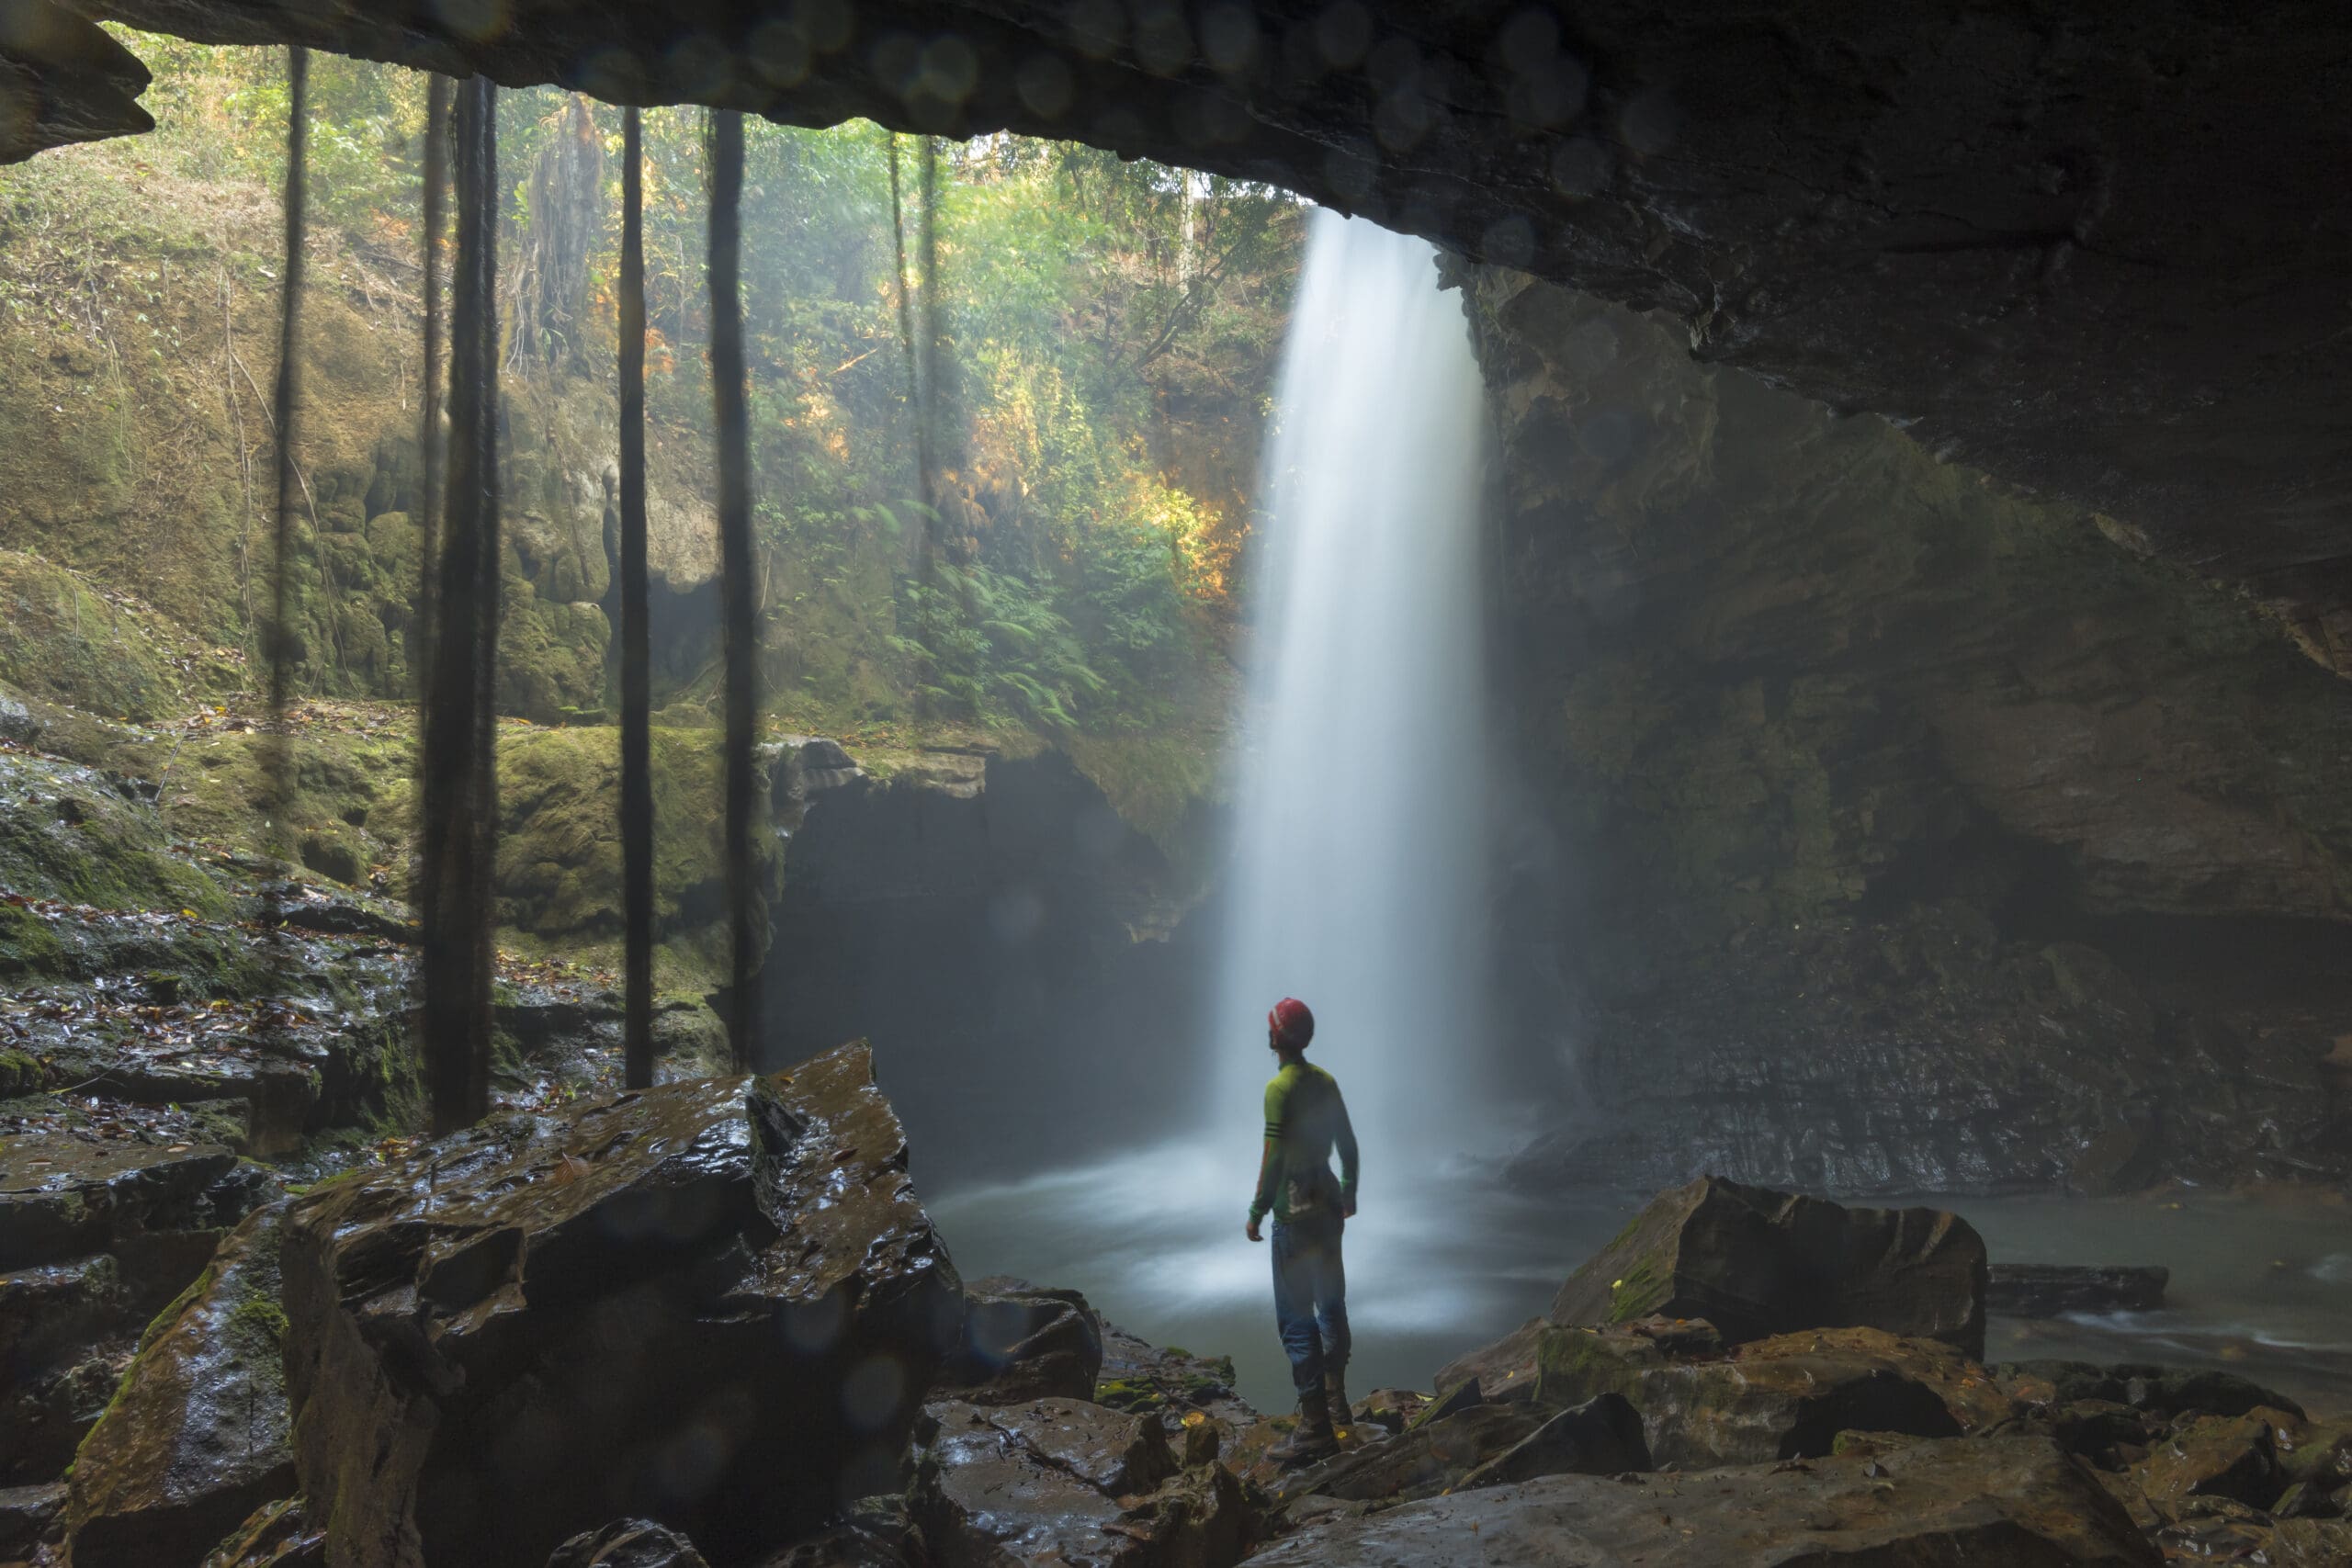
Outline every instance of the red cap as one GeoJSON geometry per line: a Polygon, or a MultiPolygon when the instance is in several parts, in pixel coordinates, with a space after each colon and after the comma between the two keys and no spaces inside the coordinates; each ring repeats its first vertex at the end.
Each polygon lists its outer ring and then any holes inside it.
{"type": "Polygon", "coordinates": [[[1285,1043],[1295,1049],[1303,1049],[1311,1042],[1315,1030],[1315,1019],[1306,1003],[1294,998],[1283,998],[1268,1014],[1269,1028],[1285,1043]]]}

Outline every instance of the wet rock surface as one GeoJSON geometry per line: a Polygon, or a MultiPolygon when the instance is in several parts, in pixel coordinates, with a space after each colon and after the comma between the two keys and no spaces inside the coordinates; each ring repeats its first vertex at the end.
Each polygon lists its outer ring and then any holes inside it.
{"type": "Polygon", "coordinates": [[[560,1545],[548,1560],[547,1568],[708,1568],[706,1561],[687,1538],[656,1522],[630,1518],[575,1536],[560,1545]]]}
{"type": "Polygon", "coordinates": [[[1166,1424],[1178,1424],[1193,1413],[1237,1427],[1247,1427],[1259,1419],[1259,1413],[1236,1393],[1237,1375],[1231,1357],[1198,1356],[1182,1348],[1158,1347],[1114,1325],[1104,1325],[1104,1353],[1094,1398],[1111,1408],[1158,1413],[1166,1424]]]}
{"type": "Polygon", "coordinates": [[[66,1521],[74,1561],[85,1568],[197,1568],[207,1551],[259,1506],[292,1494],[295,1482],[282,1355],[285,1328],[279,1265],[283,1207],[274,1204],[253,1214],[228,1237],[182,1300],[148,1329],[108,1409],[83,1441],[75,1457],[66,1521]]]}
{"type": "Polygon", "coordinates": [[[2051,1443],[2035,1438],[1992,1438],[1961,1443],[1926,1443],[1871,1458],[1832,1459],[1622,1480],[1562,1475],[1425,1501],[1369,1517],[1311,1528],[1249,1559],[1261,1568],[1396,1562],[1435,1568],[1545,1564],[1608,1568],[1642,1562],[1763,1567],[1828,1562],[1996,1562],[2020,1565],[2153,1565],[2159,1558],[2115,1503],[2051,1443]]]}
{"type": "Polygon", "coordinates": [[[873,1086],[868,1054],[854,1046],[764,1080],[693,1080],[626,1095],[563,1119],[513,1115],[309,1194],[288,1211],[284,1252],[297,1456],[305,1493],[327,1511],[337,1561],[392,1564],[467,1550],[498,1561],[535,1561],[619,1503],[680,1529],[722,1560],[815,1528],[844,1499],[893,1483],[917,1395],[961,1332],[962,1287],[912,1193],[898,1121],[873,1086]]]}
{"type": "Polygon", "coordinates": [[[1549,1417],[1524,1439],[1465,1474],[1461,1484],[1467,1489],[1522,1482],[1555,1474],[1606,1475],[1651,1470],[1653,1465],[1640,1413],[1621,1395],[1606,1393],[1549,1417]]]}
{"type": "Polygon", "coordinates": [[[1491,1458],[1512,1451],[1545,1425],[1544,1417],[1523,1406],[1474,1404],[1455,1413],[1440,1415],[1434,1407],[1428,1416],[1394,1437],[1374,1439],[1278,1481],[1285,1498],[1314,1496],[1353,1502],[1382,1502],[1432,1495],[1455,1486],[1491,1458]]]}
{"type": "Polygon", "coordinates": [[[260,1506],[204,1560],[202,1568],[324,1568],[326,1533],[322,1525],[314,1519],[303,1499],[291,1497],[260,1506]]]}
{"type": "Polygon", "coordinates": [[[1075,1401],[1044,1399],[1025,1405],[988,1408],[949,1401],[924,1407],[910,1506],[934,1568],[996,1568],[1020,1562],[1125,1564],[1231,1564],[1238,1560],[1256,1526],[1232,1472],[1214,1462],[1183,1468],[1158,1419],[1075,1401]]]}
{"type": "Polygon", "coordinates": [[[1984,1351],[1986,1264],[1983,1240],[1965,1221],[1945,1211],[1859,1209],[1705,1177],[1651,1202],[1623,1235],[1577,1270],[1555,1296],[1547,1316],[1556,1325],[1598,1325],[1651,1316],[1705,1319],[1733,1343],[1801,1328],[1859,1325],[1945,1341],[1974,1356],[1984,1351]]]}
{"type": "Polygon", "coordinates": [[[2170,1271],[2162,1266],[2085,1266],[1994,1264],[1989,1269],[1987,1303],[1989,1311],[2018,1317],[2046,1318],[2071,1313],[2144,1312],[2162,1306],[2170,1271]]]}
{"type": "Polygon", "coordinates": [[[941,1387],[954,1389],[964,1401],[978,1404],[1006,1404],[1049,1397],[1093,1401],[1103,1362],[1103,1324],[1080,1292],[1036,1287],[1004,1276],[967,1283],[963,1340],[941,1375],[941,1387]]]}

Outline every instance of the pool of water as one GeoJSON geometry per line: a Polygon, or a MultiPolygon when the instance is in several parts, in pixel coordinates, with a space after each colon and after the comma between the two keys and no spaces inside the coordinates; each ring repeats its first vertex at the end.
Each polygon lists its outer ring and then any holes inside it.
{"type": "MultiPolygon", "coordinates": [[[[2224,1367],[2330,1413],[2352,1410],[2352,1206],[2321,1200],[2186,1195],[2157,1200],[1918,1199],[1959,1210],[1982,1231],[1996,1261],[2167,1265],[2174,1276],[2165,1311],[2034,1323],[1995,1318],[1987,1344],[1990,1358],[2056,1357],[2224,1367]]],[[[967,1279],[1000,1273],[1080,1289],[1113,1321],[1158,1343],[1234,1358],[1243,1395],[1269,1411],[1289,1404],[1288,1371],[1273,1332],[1268,1251],[1242,1235],[1251,1177],[1247,1153],[1178,1144],[1111,1162],[938,1195],[929,1205],[967,1279]]],[[[1369,1189],[1346,1242],[1357,1393],[1385,1385],[1428,1388],[1438,1367],[1542,1312],[1564,1278],[1636,1213],[1643,1198],[1595,1192],[1538,1201],[1470,1171],[1434,1171],[1369,1189]]]]}

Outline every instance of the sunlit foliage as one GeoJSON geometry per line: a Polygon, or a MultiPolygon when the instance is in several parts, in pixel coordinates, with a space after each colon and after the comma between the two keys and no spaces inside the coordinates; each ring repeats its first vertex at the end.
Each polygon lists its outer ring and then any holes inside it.
{"type": "MultiPolygon", "coordinates": [[[[937,299],[925,301],[916,255],[918,140],[900,137],[907,276],[896,276],[888,133],[862,123],[819,131],[751,124],[743,245],[757,546],[772,705],[795,722],[884,728],[922,720],[1111,732],[1151,726],[1219,691],[1248,536],[1255,454],[1299,235],[1296,204],[1281,192],[1005,135],[939,147],[937,299]],[[937,331],[935,507],[926,511],[915,462],[916,399],[899,303],[903,287],[916,333],[937,331]]],[[[620,113],[546,88],[501,95],[505,374],[515,383],[609,379],[616,349],[620,113]]],[[[396,69],[320,55],[311,73],[314,222],[393,276],[413,276],[424,118],[423,78],[396,69]]],[[[702,110],[667,107],[645,116],[649,411],[655,444],[672,453],[707,451],[709,423],[702,110]]],[[[157,77],[146,96],[161,129],[119,152],[186,179],[273,189],[280,175],[286,96],[282,53],[126,34],[157,77]]]]}

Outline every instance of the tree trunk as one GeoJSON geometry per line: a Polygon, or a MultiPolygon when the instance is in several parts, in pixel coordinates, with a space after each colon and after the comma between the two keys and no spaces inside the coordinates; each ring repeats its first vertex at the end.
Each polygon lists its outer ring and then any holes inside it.
{"type": "Polygon", "coordinates": [[[736,1071],[750,1071],[754,1062],[759,1022],[757,888],[752,846],[754,809],[757,649],[748,468],[748,412],[740,283],[741,199],[744,160],[744,135],[741,112],[714,109],[712,115],[708,266],[711,299],[711,353],[718,446],[723,648],[725,658],[724,850],[730,939],[729,1031],[731,1060],[736,1071]]]}
{"type": "Polygon", "coordinates": [[[623,857],[625,931],[625,1086],[642,1089],[652,1084],[653,1053],[650,1035],[653,904],[653,809],[650,774],[650,671],[644,397],[646,317],[642,231],[641,112],[632,106],[625,113],[623,234],[619,281],[620,527],[618,571],[620,594],[620,826],[623,857]]]}
{"type": "Polygon", "coordinates": [[[498,352],[495,283],[498,201],[494,85],[477,76],[458,87],[455,114],[457,231],[451,328],[451,427],[447,516],[441,552],[439,609],[422,758],[421,1030],[434,1132],[447,1133],[477,1122],[487,1111],[494,922],[492,874],[497,828],[492,704],[499,604],[499,479],[496,445],[498,352]]]}
{"type": "Polygon", "coordinates": [[[428,75],[423,199],[424,364],[420,457],[421,476],[415,519],[420,534],[422,564],[415,637],[414,692],[420,705],[428,698],[434,632],[441,494],[444,321],[441,271],[448,177],[448,143],[451,82],[436,73],[428,75]]]}
{"type": "Polygon", "coordinates": [[[271,732],[268,747],[271,835],[278,851],[290,860],[294,852],[289,822],[293,780],[288,716],[293,644],[288,626],[294,550],[294,513],[299,480],[293,445],[300,388],[300,314],[306,273],[308,109],[307,105],[309,51],[300,45],[288,50],[288,110],[284,200],[284,245],[278,363],[273,393],[277,489],[272,581],[268,698],[271,732]]]}

